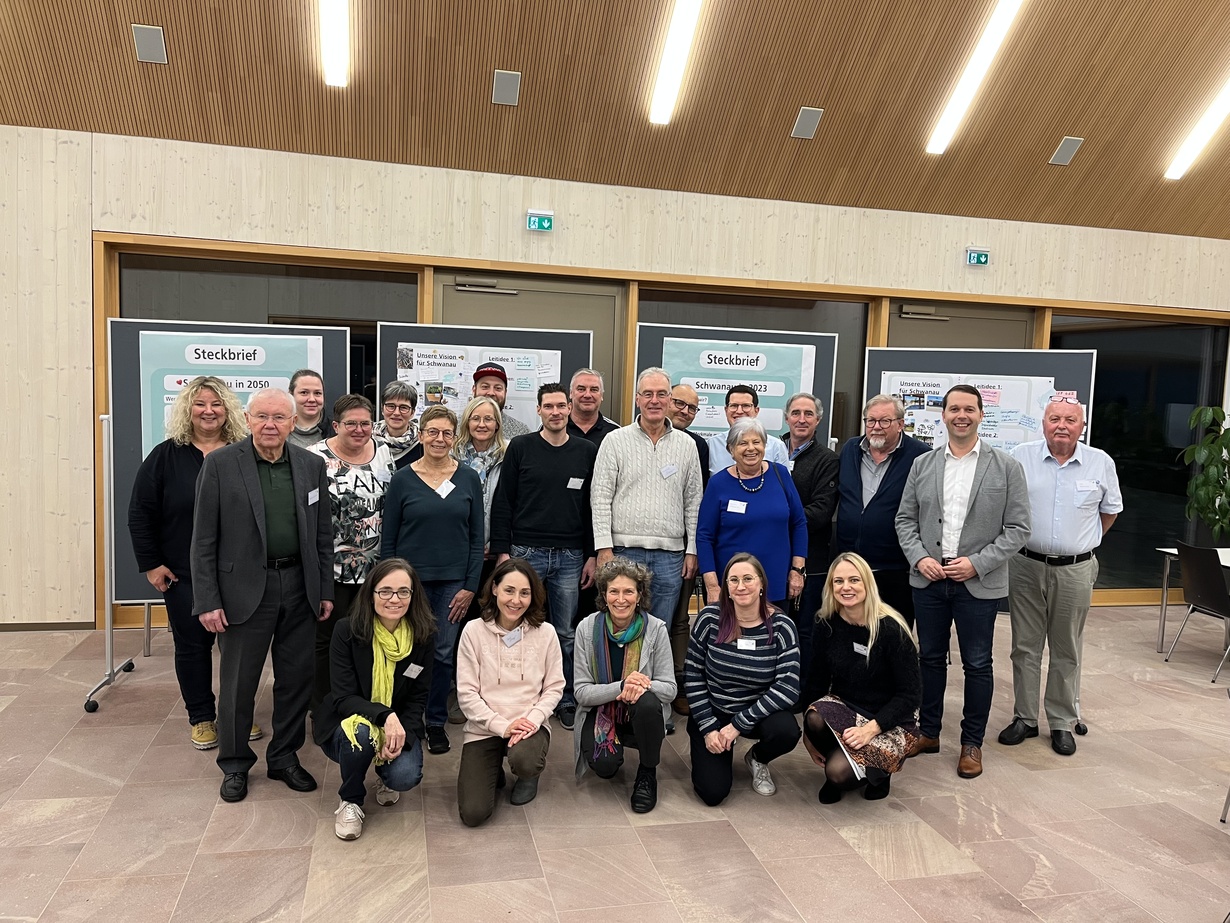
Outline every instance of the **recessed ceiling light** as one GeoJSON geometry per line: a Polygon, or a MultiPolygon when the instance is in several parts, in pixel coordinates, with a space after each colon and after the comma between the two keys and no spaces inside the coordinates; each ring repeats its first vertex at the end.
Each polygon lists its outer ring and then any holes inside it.
{"type": "Polygon", "coordinates": [[[137,24],[131,24],[137,60],[143,63],[168,64],[164,33],[161,26],[137,24]]]}
{"type": "Polygon", "coordinates": [[[1180,148],[1169,167],[1164,174],[1165,178],[1174,180],[1182,177],[1210,140],[1230,113],[1230,81],[1229,79],[1180,148]]]}
{"type": "Polygon", "coordinates": [[[1065,166],[1069,165],[1084,139],[1079,137],[1065,136],[1060,143],[1052,156],[1048,162],[1053,165],[1061,165],[1065,166]]]}
{"type": "Polygon", "coordinates": [[[322,66],[326,85],[336,87],[346,87],[348,83],[350,58],[349,37],[349,29],[350,21],[348,0],[320,0],[319,8],[322,66]]]}
{"type": "Polygon", "coordinates": [[[649,119],[651,123],[664,125],[669,123],[680,89],[695,33],[703,0],[676,0],[658,71],[651,103],[649,119]]]}
{"type": "Polygon", "coordinates": [[[512,106],[517,106],[519,101],[519,91],[522,73],[497,69],[494,74],[492,97],[492,104],[512,106]]]}
{"type": "Polygon", "coordinates": [[[967,65],[940,118],[926,147],[926,152],[932,154],[943,154],[961,122],[1010,28],[1024,0],[999,0],[967,65]]]}
{"type": "Polygon", "coordinates": [[[824,112],[823,108],[807,107],[801,107],[791,133],[791,137],[802,139],[813,139],[815,135],[820,120],[824,112]]]}

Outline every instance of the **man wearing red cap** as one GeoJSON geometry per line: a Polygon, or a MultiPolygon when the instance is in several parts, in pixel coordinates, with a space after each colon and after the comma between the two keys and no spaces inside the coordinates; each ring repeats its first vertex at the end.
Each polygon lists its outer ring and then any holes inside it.
{"type": "Polygon", "coordinates": [[[503,410],[505,405],[507,390],[507,373],[502,365],[495,363],[484,363],[475,370],[472,397],[488,396],[494,399],[501,409],[502,429],[505,439],[510,440],[516,436],[526,434],[530,431],[526,425],[503,410]]]}

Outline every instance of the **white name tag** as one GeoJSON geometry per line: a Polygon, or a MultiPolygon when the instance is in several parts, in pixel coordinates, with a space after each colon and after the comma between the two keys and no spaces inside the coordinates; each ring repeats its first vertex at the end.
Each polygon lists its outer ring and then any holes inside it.
{"type": "Polygon", "coordinates": [[[678,472],[677,466],[671,464],[661,467],[661,476],[666,480],[678,472]]]}
{"type": "Polygon", "coordinates": [[[311,506],[319,502],[319,488],[314,488],[307,493],[307,505],[311,506]]]}
{"type": "Polygon", "coordinates": [[[394,472],[392,469],[373,469],[373,475],[378,482],[385,484],[389,483],[394,472]]]}
{"type": "Polygon", "coordinates": [[[1092,479],[1079,479],[1076,484],[1076,489],[1079,491],[1089,491],[1098,490],[1100,486],[1099,481],[1092,479]]]}
{"type": "Polygon", "coordinates": [[[795,460],[788,460],[786,463],[788,469],[792,474],[795,463],[795,460]]]}
{"type": "Polygon", "coordinates": [[[578,490],[583,487],[584,479],[580,478],[570,478],[567,485],[567,489],[578,490]]]}
{"type": "Polygon", "coordinates": [[[412,679],[417,678],[423,671],[423,665],[414,663],[410,663],[403,672],[404,675],[412,679]]]}
{"type": "Polygon", "coordinates": [[[506,647],[511,647],[517,644],[522,639],[523,633],[523,629],[519,626],[503,636],[502,640],[506,647]]]}
{"type": "Polygon", "coordinates": [[[853,648],[856,653],[864,656],[868,655],[868,646],[856,642],[853,643],[853,648]]]}
{"type": "Polygon", "coordinates": [[[455,486],[451,480],[446,480],[434,491],[443,499],[448,497],[455,488],[455,486]]]}
{"type": "Polygon", "coordinates": [[[747,502],[732,499],[728,501],[727,511],[732,513],[741,514],[746,514],[747,502]]]}
{"type": "Polygon", "coordinates": [[[740,638],[737,641],[737,650],[756,650],[756,642],[754,639],[740,638]]]}

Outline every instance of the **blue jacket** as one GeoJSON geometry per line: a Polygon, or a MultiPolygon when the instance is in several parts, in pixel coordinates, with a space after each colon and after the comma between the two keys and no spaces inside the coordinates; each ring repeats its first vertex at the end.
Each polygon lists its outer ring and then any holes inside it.
{"type": "Polygon", "coordinates": [[[866,559],[873,570],[908,571],[909,565],[900,547],[895,526],[895,519],[910,469],[916,458],[929,452],[931,447],[903,433],[901,443],[889,458],[888,467],[874,496],[864,510],[862,501],[861,458],[860,437],[851,438],[841,447],[838,485],[838,507],[832,549],[834,554],[852,551],[866,559]]]}

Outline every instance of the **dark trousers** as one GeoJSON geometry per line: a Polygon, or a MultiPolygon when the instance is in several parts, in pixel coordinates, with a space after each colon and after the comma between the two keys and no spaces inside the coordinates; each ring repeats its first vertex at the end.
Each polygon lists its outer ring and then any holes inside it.
{"type": "Polygon", "coordinates": [[[266,754],[266,765],[270,770],[287,768],[298,763],[297,752],[305,741],[305,723],[314,675],[313,646],[315,618],[304,591],[304,576],[301,565],[281,570],[268,569],[264,594],[255,612],[245,622],[230,625],[217,637],[221,655],[218,727],[219,745],[217,764],[224,773],[249,771],[257,759],[248,741],[253,717],[254,703],[266,657],[272,652],[274,674],[272,735],[266,754]]]}
{"type": "MultiPolygon", "coordinates": [[[[360,725],[355,733],[359,748],[355,748],[339,726],[332,739],[322,749],[328,758],[339,765],[341,781],[338,791],[340,799],[363,807],[366,791],[366,775],[376,755],[366,725],[360,725]]],[[[392,761],[376,766],[375,772],[388,788],[401,792],[409,791],[419,784],[422,778],[423,752],[420,740],[413,732],[408,731],[405,745],[400,755],[392,761]]]]}
{"type": "Polygon", "coordinates": [[[549,730],[541,727],[535,734],[512,746],[503,737],[488,737],[463,744],[457,784],[459,814],[464,824],[473,827],[484,823],[493,814],[498,781],[503,770],[503,759],[507,756],[512,773],[519,778],[534,778],[540,775],[545,767],[550,741],[549,730]]]}
{"type": "Polygon", "coordinates": [[[927,587],[913,590],[920,652],[922,692],[919,726],[921,735],[938,739],[941,731],[951,628],[955,624],[964,675],[964,710],[961,725],[961,744],[982,747],[994,688],[992,653],[994,629],[999,600],[974,598],[963,583],[948,579],[930,583],[927,587]]]}
{"type": "Polygon", "coordinates": [[[216,635],[203,627],[197,617],[193,615],[193,590],[190,578],[183,576],[170,586],[163,594],[174,643],[174,662],[176,675],[190,724],[216,720],[217,715],[215,696],[212,687],[212,654],[216,635]]]}
{"type": "Polygon", "coordinates": [[[330,675],[330,654],[331,640],[336,626],[339,620],[348,617],[351,606],[362,584],[352,584],[344,583],[334,580],[334,606],[330,619],[316,622],[315,647],[315,666],[314,681],[310,703],[310,709],[314,712],[331,690],[330,675]]]}
{"type": "Polygon", "coordinates": [[[913,590],[909,582],[909,573],[905,570],[877,570],[874,575],[881,600],[899,612],[911,628],[915,625],[915,610],[913,590]]]}
{"type": "Polygon", "coordinates": [[[629,709],[628,722],[615,724],[619,741],[612,752],[605,752],[596,759],[594,755],[595,726],[598,708],[591,710],[586,717],[581,736],[581,752],[588,766],[601,778],[608,779],[614,776],[624,761],[624,751],[628,748],[638,750],[642,768],[656,768],[660,761],[661,746],[665,736],[662,703],[652,692],[645,692],[629,709]]]}
{"type": "MultiPolygon", "coordinates": [[[[687,724],[692,765],[691,776],[694,790],[704,803],[710,806],[718,806],[730,792],[733,782],[733,748],[718,754],[711,753],[705,745],[704,736],[693,717],[689,717],[687,724]]],[[[742,736],[759,741],[753,747],[753,758],[762,763],[767,763],[793,750],[800,740],[801,732],[793,713],[782,711],[772,713],[742,736]]],[[[714,712],[719,728],[731,723],[729,716],[714,712]]]]}
{"type": "Polygon", "coordinates": [[[683,695],[684,662],[690,635],[690,609],[697,581],[696,577],[683,579],[679,597],[670,629],[670,638],[674,664],[674,668],[680,696],[683,695]]]}

